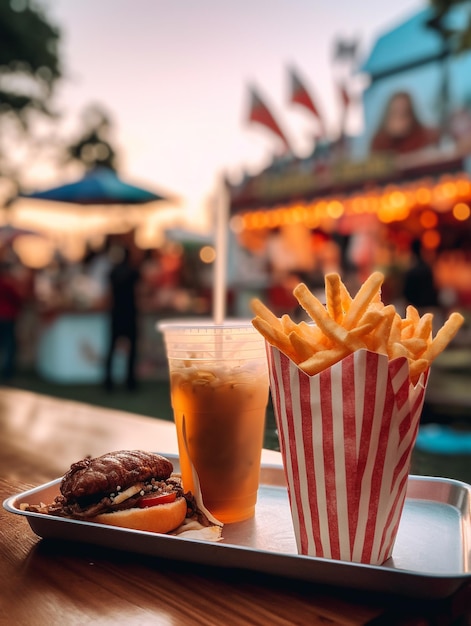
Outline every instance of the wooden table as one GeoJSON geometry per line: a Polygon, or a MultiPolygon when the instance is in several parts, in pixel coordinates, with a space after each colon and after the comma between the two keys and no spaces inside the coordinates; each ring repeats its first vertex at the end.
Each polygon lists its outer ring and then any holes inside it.
{"type": "MultiPolygon", "coordinates": [[[[438,602],[426,603],[355,591],[297,582],[276,577],[155,559],[94,546],[54,540],[42,540],[33,534],[25,518],[0,510],[0,624],[17,626],[109,624],[155,625],[204,624],[214,625],[263,624],[278,625],[301,624],[385,624],[470,623],[466,621],[451,621],[465,614],[471,603],[470,588],[461,589],[454,597],[438,602]]],[[[56,399],[6,388],[0,388],[0,500],[62,475],[71,463],[89,454],[96,456],[115,449],[140,448],[176,453],[177,447],[173,423],[56,399]]],[[[263,461],[280,463],[280,458],[277,452],[264,451],[263,461]]]]}

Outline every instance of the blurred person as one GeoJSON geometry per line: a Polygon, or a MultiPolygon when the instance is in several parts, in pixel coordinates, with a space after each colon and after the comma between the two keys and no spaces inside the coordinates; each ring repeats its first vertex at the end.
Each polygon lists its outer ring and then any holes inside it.
{"type": "Polygon", "coordinates": [[[378,250],[378,269],[383,272],[385,278],[381,290],[382,299],[385,304],[393,304],[398,310],[404,308],[404,261],[401,257],[400,251],[394,243],[386,241],[382,247],[378,250]]]}
{"type": "Polygon", "coordinates": [[[410,94],[403,90],[392,95],[386,107],[384,115],[379,127],[371,142],[371,152],[394,152],[403,154],[413,152],[433,145],[437,146],[440,139],[440,133],[438,129],[427,127],[420,120],[416,112],[414,103],[410,94]]]}
{"type": "Polygon", "coordinates": [[[268,305],[270,309],[274,312],[277,317],[281,317],[283,314],[287,314],[296,319],[300,313],[299,304],[293,293],[294,288],[302,281],[301,274],[292,271],[288,271],[283,275],[279,273],[274,277],[269,286],[267,291],[268,305]]]}
{"type": "Polygon", "coordinates": [[[159,306],[158,296],[161,278],[160,250],[156,249],[146,249],[140,267],[140,272],[142,284],[142,291],[141,298],[142,304],[146,311],[155,311],[159,306]]]}
{"type": "Polygon", "coordinates": [[[119,339],[124,338],[128,343],[126,381],[126,385],[129,390],[133,390],[137,388],[136,371],[137,343],[137,320],[138,316],[137,295],[137,289],[140,278],[140,272],[131,262],[129,247],[113,249],[112,254],[119,257],[109,275],[110,298],[111,298],[109,315],[110,319],[110,329],[109,344],[105,364],[105,386],[107,390],[112,390],[114,386],[112,371],[113,359],[119,339]]]}
{"type": "Polygon", "coordinates": [[[15,368],[17,348],[17,321],[22,311],[25,300],[27,295],[25,286],[14,273],[12,263],[8,256],[8,249],[4,248],[0,250],[0,380],[7,381],[11,380],[15,372],[15,368]]]}
{"type": "Polygon", "coordinates": [[[112,266],[110,255],[111,241],[109,236],[105,238],[102,245],[99,249],[95,250],[89,248],[82,262],[83,274],[88,278],[89,282],[88,289],[93,300],[93,304],[98,307],[101,307],[105,300],[108,286],[108,279],[112,266]]]}
{"type": "Polygon", "coordinates": [[[412,263],[405,273],[403,287],[406,303],[415,306],[419,311],[434,308],[439,305],[438,293],[432,268],[427,261],[423,258],[422,246],[419,239],[415,239],[411,245],[412,263]]]}

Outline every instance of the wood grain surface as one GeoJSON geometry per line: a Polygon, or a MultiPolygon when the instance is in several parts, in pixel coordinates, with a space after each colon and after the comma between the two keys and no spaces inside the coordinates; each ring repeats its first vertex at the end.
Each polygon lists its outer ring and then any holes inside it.
{"type": "MultiPolygon", "coordinates": [[[[39,538],[33,533],[24,517],[9,513],[0,509],[0,624],[19,626],[111,624],[151,625],[245,625],[336,624],[340,625],[373,624],[464,624],[471,597],[469,588],[460,590],[454,597],[438,603],[426,603],[351,590],[302,583],[278,577],[165,560],[84,544],[39,538]]],[[[140,448],[170,453],[176,453],[176,440],[173,423],[51,398],[0,387],[0,500],[62,475],[73,462],[89,454],[95,456],[115,449],[140,448]]],[[[263,462],[280,462],[278,453],[264,451],[263,462]]]]}

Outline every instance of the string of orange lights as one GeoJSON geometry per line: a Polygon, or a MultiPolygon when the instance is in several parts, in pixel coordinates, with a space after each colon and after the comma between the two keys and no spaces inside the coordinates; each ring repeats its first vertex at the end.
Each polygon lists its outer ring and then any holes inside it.
{"type": "Polygon", "coordinates": [[[420,223],[425,232],[424,244],[431,248],[437,247],[440,240],[439,233],[434,230],[438,224],[438,214],[449,212],[456,222],[465,222],[471,218],[471,180],[465,172],[454,174],[446,174],[437,179],[426,178],[412,182],[377,187],[344,197],[339,196],[320,198],[270,207],[262,208],[237,214],[231,220],[231,227],[235,233],[257,230],[267,230],[294,224],[303,224],[310,229],[321,228],[328,223],[332,224],[353,216],[368,215],[375,215],[381,224],[389,224],[405,220],[415,211],[420,211],[420,223]]]}

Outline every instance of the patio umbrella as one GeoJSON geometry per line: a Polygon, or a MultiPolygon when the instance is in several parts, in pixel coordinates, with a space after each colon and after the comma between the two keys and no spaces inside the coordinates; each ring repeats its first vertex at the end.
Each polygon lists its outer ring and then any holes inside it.
{"type": "Polygon", "coordinates": [[[86,205],[142,204],[158,200],[168,199],[154,192],[125,182],[112,170],[102,167],[98,167],[89,171],[78,181],[52,188],[27,194],[19,194],[22,198],[40,199],[86,205]]]}

